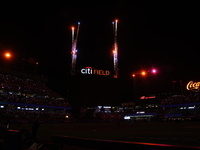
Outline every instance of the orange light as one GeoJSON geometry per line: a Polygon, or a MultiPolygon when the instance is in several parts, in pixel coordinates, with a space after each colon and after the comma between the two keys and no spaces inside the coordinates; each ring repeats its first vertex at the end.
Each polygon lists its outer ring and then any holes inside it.
{"type": "Polygon", "coordinates": [[[132,73],[132,77],[135,77],[137,75],[133,74],[132,73]]]}
{"type": "Polygon", "coordinates": [[[72,27],[72,30],[74,30],[74,27],[72,27]]]}
{"type": "Polygon", "coordinates": [[[11,56],[12,55],[8,52],[7,52],[3,55],[7,58],[10,58],[11,56]]]}
{"type": "Polygon", "coordinates": [[[113,54],[117,53],[115,52],[117,51],[113,50],[113,54]]]}
{"type": "Polygon", "coordinates": [[[145,70],[144,72],[143,70],[141,73],[142,76],[145,76],[146,74],[145,70]]]}
{"type": "Polygon", "coordinates": [[[118,22],[117,18],[115,21],[116,22],[118,22]]]}

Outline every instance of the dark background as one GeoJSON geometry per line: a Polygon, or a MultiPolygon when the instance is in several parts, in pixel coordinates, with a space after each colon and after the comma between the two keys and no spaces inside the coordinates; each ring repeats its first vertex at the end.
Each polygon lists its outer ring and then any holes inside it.
{"type": "MultiPolygon", "coordinates": [[[[180,92],[179,81],[182,80],[185,89],[186,83],[192,80],[199,81],[200,72],[199,63],[199,10],[197,2],[185,2],[181,1],[177,2],[165,1],[122,1],[104,1],[90,1],[53,2],[43,3],[32,2],[2,4],[0,11],[0,49],[1,53],[9,49],[13,54],[13,59],[19,60],[24,59],[27,61],[34,60],[39,62],[37,73],[48,77],[49,81],[49,86],[56,91],[68,97],[70,73],[71,53],[71,25],[76,26],[79,21],[81,22],[77,46],[78,52],[77,64],[76,68],[78,72],[83,67],[89,66],[104,70],[109,69],[111,72],[113,68],[113,59],[112,55],[113,37],[112,21],[119,19],[118,28],[119,64],[119,83],[117,88],[121,91],[120,98],[126,101],[132,100],[133,80],[131,76],[133,72],[137,72],[142,69],[155,67],[159,70],[156,76],[150,76],[143,80],[138,79],[139,85],[143,87],[143,94],[173,92],[172,81],[176,81],[177,91],[180,92]]],[[[6,63],[3,57],[1,57],[1,65],[6,63]]],[[[78,80],[74,85],[80,86],[78,80]]],[[[91,82],[95,82],[94,78],[91,82]]]]}

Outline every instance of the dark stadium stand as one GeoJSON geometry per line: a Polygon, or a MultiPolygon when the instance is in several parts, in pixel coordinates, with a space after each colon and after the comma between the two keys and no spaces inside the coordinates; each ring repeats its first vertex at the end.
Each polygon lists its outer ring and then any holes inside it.
{"type": "Polygon", "coordinates": [[[24,73],[10,70],[6,70],[2,69],[0,73],[0,106],[1,118],[1,122],[5,122],[7,117],[9,117],[11,121],[33,121],[31,120],[37,118],[42,121],[46,120],[51,121],[61,119],[62,121],[71,116],[70,111],[71,107],[66,99],[57,93],[53,91],[46,85],[47,79],[43,77],[40,77],[29,74],[24,73]],[[50,114],[52,117],[44,117],[50,114]]]}

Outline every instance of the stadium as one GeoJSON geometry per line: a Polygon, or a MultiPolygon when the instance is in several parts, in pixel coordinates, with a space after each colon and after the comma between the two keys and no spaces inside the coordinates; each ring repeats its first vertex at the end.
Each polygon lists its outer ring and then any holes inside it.
{"type": "MultiPolygon", "coordinates": [[[[191,81],[186,85],[189,94],[181,95],[175,95],[171,93],[167,95],[161,95],[141,96],[137,102],[121,103],[119,101],[111,102],[108,97],[105,101],[100,95],[99,93],[95,93],[94,85],[92,84],[95,79],[91,80],[86,80],[79,77],[78,83],[87,84],[89,85],[84,87],[84,91],[75,89],[73,91],[87,93],[87,90],[90,91],[89,97],[92,99],[88,99],[88,94],[84,96],[80,94],[82,97],[71,97],[75,102],[71,104],[69,99],[63,97],[49,88],[47,82],[47,78],[32,74],[9,69],[1,68],[1,95],[0,99],[1,123],[1,127],[6,127],[11,133],[11,129],[23,129],[24,127],[31,132],[32,124],[35,120],[39,120],[40,126],[39,133],[37,137],[37,143],[47,147],[47,142],[58,143],[59,140],[61,144],[57,144],[57,149],[62,149],[63,142],[66,148],[91,147],[90,143],[95,141],[90,141],[92,139],[111,139],[109,140],[120,139],[124,136],[128,136],[127,132],[134,134],[135,136],[130,139],[122,139],[124,140],[133,141],[134,146],[139,147],[145,143],[138,143],[142,141],[156,143],[175,144],[180,144],[183,146],[198,146],[198,139],[197,142],[190,141],[187,145],[185,141],[186,139],[179,136],[186,135],[179,130],[184,126],[188,127],[193,126],[193,127],[198,126],[199,118],[199,110],[200,106],[199,97],[199,83],[191,81]],[[84,144],[79,141],[78,145],[74,136],[78,136],[78,139],[89,140],[89,144],[84,144]],[[85,106],[84,109],[73,110],[80,106],[85,106]],[[181,140],[172,141],[171,136],[175,137],[181,140]],[[70,143],[64,140],[65,135],[68,135],[68,139],[70,143]],[[152,139],[153,134],[149,134],[148,127],[156,138],[152,139]],[[110,134],[110,132],[114,133],[117,131],[118,136],[110,134]],[[171,131],[172,128],[177,131],[172,134],[171,131]],[[175,128],[174,123],[180,123],[175,128]],[[93,101],[96,94],[99,96],[93,101]],[[93,116],[88,117],[86,112],[93,116]],[[146,126],[139,132],[135,132],[141,130],[142,126],[146,126]],[[52,142],[51,136],[55,140],[52,142]],[[68,145],[73,145],[76,147],[71,147],[68,145]],[[58,134],[61,136],[53,136],[58,134]],[[96,108],[95,106],[100,106],[96,108]],[[163,132],[164,129],[166,133],[163,132]],[[95,136],[93,135],[95,131],[95,136]]],[[[191,140],[195,140],[198,135],[194,134],[198,129],[190,130],[186,128],[184,130],[191,139],[191,140]]],[[[99,84],[105,85],[107,81],[103,83],[103,78],[99,80],[99,84]]],[[[32,143],[23,143],[30,147],[30,144],[34,144],[35,140],[32,140],[32,143]]],[[[78,77],[73,76],[77,82],[78,77]]],[[[112,147],[117,144],[119,144],[119,141],[116,142],[112,147]]],[[[99,91],[102,87],[98,85],[99,91]]],[[[0,133],[4,135],[4,131],[0,133]]],[[[122,147],[126,147],[125,143],[122,147]]],[[[12,130],[16,132],[18,130],[12,130]]]]}
{"type": "MultiPolygon", "coordinates": [[[[131,90],[133,95],[131,100],[123,102],[121,97],[124,86],[121,87],[123,80],[119,79],[117,32],[117,27],[118,19],[113,22],[114,29],[113,58],[113,68],[102,68],[87,66],[81,66],[77,67],[76,58],[77,60],[77,52],[76,47],[78,34],[74,37],[74,28],[72,28],[71,70],[68,78],[67,97],[66,97],[55,92],[48,86],[48,77],[40,76],[35,67],[39,64],[34,61],[23,61],[23,66],[21,62],[16,62],[11,65],[5,65],[0,68],[0,97],[1,127],[10,131],[12,127],[16,129],[22,125],[29,125],[33,123],[37,120],[40,124],[49,124],[44,128],[48,129],[51,125],[55,125],[45,132],[49,132],[50,136],[57,134],[51,132],[56,131],[55,126],[59,129],[61,125],[64,130],[58,133],[65,134],[67,130],[69,135],[73,136],[69,129],[73,129],[73,125],[77,126],[72,123],[96,123],[103,126],[103,130],[99,127],[95,128],[91,127],[92,131],[91,136],[97,129],[100,130],[113,131],[113,123],[116,125],[114,129],[119,130],[119,127],[124,123],[131,128],[133,124],[131,123],[138,123],[137,127],[143,124],[139,123],[149,123],[157,129],[156,123],[166,123],[171,122],[175,123],[200,120],[200,108],[199,81],[191,81],[185,84],[180,81],[180,91],[175,93],[173,90],[168,93],[151,93],[150,87],[146,88],[146,83],[140,86],[134,82],[131,90]],[[66,129],[65,125],[70,125],[67,123],[71,123],[72,126],[66,129]],[[183,91],[182,87],[185,87],[184,92],[183,91]]],[[[83,125],[76,128],[79,130],[83,128],[87,131],[88,130],[87,125],[83,125]]],[[[39,137],[39,139],[44,138],[50,139],[44,136],[48,134],[44,132],[39,137]]],[[[122,130],[122,134],[129,132],[129,130],[122,130]]],[[[144,134],[138,133],[138,135],[147,136],[144,134]]],[[[89,138],[94,138],[93,137],[86,134],[89,138]]],[[[142,76],[147,73],[142,72],[142,76]]],[[[61,140],[60,137],[54,139],[61,140]]],[[[176,136],[180,136],[179,132],[176,136]]],[[[79,29],[80,23],[79,22],[78,27],[79,29]]],[[[109,137],[113,140],[114,138],[109,137]]]]}
{"type": "MultiPolygon", "coordinates": [[[[110,123],[111,128],[116,123],[117,127],[125,125],[128,129],[132,123],[138,123],[139,127],[141,123],[160,124],[160,122],[167,123],[174,122],[179,123],[190,122],[195,125],[200,118],[199,82],[194,81],[190,81],[184,85],[183,82],[180,82],[181,88],[179,90],[176,88],[177,93],[168,93],[145,95],[140,91],[144,91],[143,87],[137,87],[137,95],[133,97],[135,101],[126,102],[126,103],[121,102],[119,85],[121,85],[121,80],[117,78],[113,78],[113,72],[108,70],[100,70],[94,69],[91,67],[85,67],[76,71],[76,75],[71,75],[68,81],[69,81],[68,98],[65,97],[55,92],[48,87],[48,78],[40,75],[36,74],[32,63],[26,62],[23,69],[19,69],[19,65],[5,66],[0,68],[0,84],[1,82],[0,97],[1,127],[7,129],[11,132],[12,128],[17,129],[21,128],[22,124],[31,131],[30,125],[36,120],[41,124],[44,124],[48,129],[48,126],[62,126],[69,123],[73,126],[79,128],[77,123],[81,123],[81,126],[86,126],[82,123],[97,123],[94,128],[108,128],[108,123],[110,123]],[[98,124],[103,127],[97,127],[98,124]],[[96,70],[96,74],[92,74],[96,70]],[[182,87],[185,87],[184,92],[182,87]]],[[[38,137],[42,142],[45,139],[51,141],[50,137],[54,135],[50,130],[48,135],[43,128],[42,134],[38,137]]],[[[60,134],[67,134],[73,136],[73,133],[70,133],[69,129],[74,127],[70,127],[60,134]]],[[[81,137],[86,136],[74,131],[72,131],[81,137]]],[[[113,139],[115,138],[105,134],[107,138],[113,139]]],[[[61,140],[60,137],[53,137],[57,140],[61,140]]],[[[143,132],[139,136],[146,136],[143,132]]],[[[119,134],[125,134],[126,130],[119,134]]],[[[94,138],[91,136],[87,136],[85,137],[94,138]]],[[[151,129],[155,131],[159,129],[151,129]]],[[[180,135],[172,135],[176,137],[180,135]]],[[[134,141],[139,140],[134,138],[134,141]]],[[[167,141],[161,141],[162,143],[167,141]]]]}

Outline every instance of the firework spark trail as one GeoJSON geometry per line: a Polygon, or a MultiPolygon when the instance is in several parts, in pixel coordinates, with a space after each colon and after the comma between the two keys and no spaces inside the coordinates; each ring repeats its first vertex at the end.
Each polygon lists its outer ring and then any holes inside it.
{"type": "Polygon", "coordinates": [[[80,22],[78,22],[78,25],[76,33],[76,37],[74,39],[74,27],[72,27],[72,49],[71,53],[72,57],[71,70],[71,75],[75,75],[76,60],[77,58],[77,52],[76,45],[77,47],[78,36],[80,24],[80,22]]]}
{"type": "Polygon", "coordinates": [[[118,20],[115,20],[115,22],[112,22],[113,26],[114,36],[114,48],[113,52],[114,64],[114,78],[118,78],[118,51],[117,36],[117,26],[118,20]]]}

